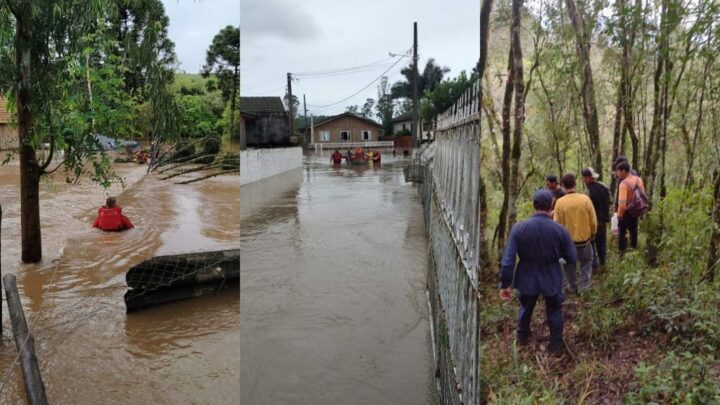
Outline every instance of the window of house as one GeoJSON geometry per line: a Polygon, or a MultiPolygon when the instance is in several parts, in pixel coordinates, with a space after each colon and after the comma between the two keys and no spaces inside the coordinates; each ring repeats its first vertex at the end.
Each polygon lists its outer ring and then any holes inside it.
{"type": "Polygon", "coordinates": [[[343,141],[349,141],[350,139],[351,134],[350,131],[341,131],[340,133],[342,142],[343,141]]]}
{"type": "Polygon", "coordinates": [[[371,139],[371,131],[367,130],[363,130],[362,133],[362,140],[367,141],[371,139]]]}
{"type": "Polygon", "coordinates": [[[330,131],[320,131],[320,139],[321,141],[326,142],[330,141],[330,131]]]}

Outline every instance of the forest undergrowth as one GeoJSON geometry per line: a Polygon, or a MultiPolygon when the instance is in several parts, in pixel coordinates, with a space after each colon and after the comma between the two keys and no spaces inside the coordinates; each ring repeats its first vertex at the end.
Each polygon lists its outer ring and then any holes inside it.
{"type": "Polygon", "coordinates": [[[548,354],[549,331],[545,322],[544,305],[539,303],[533,315],[531,343],[521,348],[515,343],[518,301],[504,302],[498,298],[497,279],[488,275],[482,297],[481,330],[481,397],[486,403],[509,404],[564,403],[630,403],[689,404],[720,403],[720,362],[717,357],[720,344],[720,290],[717,282],[707,278],[707,243],[714,225],[708,218],[708,211],[712,204],[712,194],[709,189],[669,190],[665,199],[640,226],[641,230],[651,228],[657,216],[664,215],[664,228],[661,233],[659,262],[656,267],[646,264],[645,241],[641,238],[639,249],[627,252],[623,257],[618,256],[617,239],[608,233],[608,262],[602,271],[593,275],[592,288],[579,295],[567,295],[563,304],[565,353],[559,356],[548,354]]]}

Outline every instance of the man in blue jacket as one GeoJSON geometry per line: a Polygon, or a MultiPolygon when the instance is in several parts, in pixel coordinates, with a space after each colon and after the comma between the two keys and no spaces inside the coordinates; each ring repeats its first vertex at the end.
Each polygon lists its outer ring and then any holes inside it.
{"type": "Polygon", "coordinates": [[[502,268],[500,274],[500,298],[508,302],[512,297],[512,288],[518,290],[520,309],[517,332],[518,344],[527,345],[531,334],[530,323],[533,311],[539,295],[543,295],[545,301],[547,320],[550,330],[550,343],[548,349],[551,353],[563,353],[563,320],[561,306],[564,298],[562,288],[562,273],[560,259],[564,259],[568,266],[574,269],[577,259],[575,246],[567,230],[550,217],[553,199],[553,194],[548,190],[538,190],[533,197],[533,203],[536,213],[530,218],[515,225],[512,230],[502,258],[502,268]],[[520,258],[516,267],[516,257],[520,258]]]}

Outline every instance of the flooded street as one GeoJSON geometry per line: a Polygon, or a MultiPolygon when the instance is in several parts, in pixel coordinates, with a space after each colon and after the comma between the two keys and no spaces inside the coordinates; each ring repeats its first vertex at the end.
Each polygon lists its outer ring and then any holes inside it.
{"type": "MultiPolygon", "coordinates": [[[[2,228],[2,272],[16,275],[30,329],[34,335],[37,354],[49,401],[55,404],[138,404],[237,403],[239,399],[240,347],[238,287],[229,288],[221,294],[176,302],[126,315],[123,297],[126,289],[125,274],[128,268],[156,255],[238,248],[240,235],[239,176],[222,176],[186,185],[176,185],[155,175],[145,176],[146,167],[133,164],[118,164],[116,170],[129,184],[125,191],[114,185],[110,191],[136,228],[122,233],[105,232],[89,228],[107,194],[103,189],[89,181],[76,185],[66,185],[61,174],[41,187],[41,217],[43,244],[43,262],[26,266],[20,262],[19,169],[17,161],[0,167],[0,203],[3,209],[2,228]]],[[[5,311],[0,360],[0,378],[8,378],[0,394],[0,404],[24,403],[25,397],[19,365],[9,372],[16,355],[8,316],[5,311]]]]}
{"type": "Polygon", "coordinates": [[[326,156],[305,163],[303,168],[245,186],[241,189],[241,320],[242,324],[241,399],[243,404],[436,404],[428,311],[426,296],[427,246],[421,204],[414,186],[404,182],[402,168],[408,162],[384,157],[382,167],[352,166],[332,167],[326,156]]]}

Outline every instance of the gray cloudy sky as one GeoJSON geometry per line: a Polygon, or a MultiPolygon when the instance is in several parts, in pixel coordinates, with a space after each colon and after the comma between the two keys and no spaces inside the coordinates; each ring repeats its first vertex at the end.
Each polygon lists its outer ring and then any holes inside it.
{"type": "Polygon", "coordinates": [[[170,22],[169,31],[169,36],[176,46],[176,51],[180,64],[180,68],[188,73],[198,73],[205,61],[205,54],[214,37],[220,30],[228,25],[238,26],[240,19],[240,0],[162,0],[165,10],[170,22]]]}
{"type": "MultiPolygon", "coordinates": [[[[347,105],[362,105],[367,97],[377,98],[377,81],[347,101],[327,107],[316,107],[335,103],[359,91],[388,69],[398,59],[389,57],[388,52],[402,53],[412,47],[412,23],[417,20],[420,66],[421,70],[428,57],[434,57],[439,64],[451,68],[450,76],[454,77],[462,70],[470,71],[479,57],[479,0],[241,0],[241,96],[283,96],[286,83],[286,73],[312,72],[333,70],[373,64],[358,73],[319,77],[301,77],[293,83],[293,94],[307,97],[308,111],[317,114],[332,114],[344,111],[347,105]]],[[[390,84],[401,79],[400,69],[412,60],[407,57],[387,72],[390,84]]]]}

